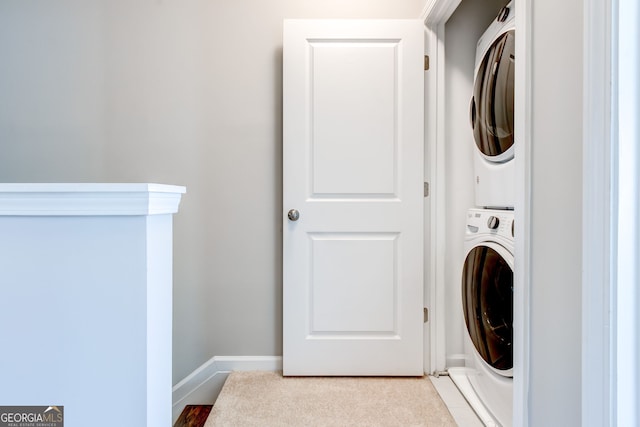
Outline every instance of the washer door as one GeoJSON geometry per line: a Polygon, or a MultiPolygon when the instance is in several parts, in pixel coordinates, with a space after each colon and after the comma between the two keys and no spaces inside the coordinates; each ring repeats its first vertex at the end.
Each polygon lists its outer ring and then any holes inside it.
{"type": "Polygon", "coordinates": [[[471,100],[471,122],[477,148],[486,160],[499,163],[511,160],[514,154],[514,92],[515,30],[510,30],[500,35],[488,49],[476,72],[473,96],[471,100]]]}
{"type": "Polygon", "coordinates": [[[482,358],[496,373],[508,377],[512,377],[513,359],[513,256],[502,246],[492,242],[484,242],[473,247],[468,253],[464,264],[462,276],[462,301],[466,325],[470,337],[477,351],[482,358]]]}

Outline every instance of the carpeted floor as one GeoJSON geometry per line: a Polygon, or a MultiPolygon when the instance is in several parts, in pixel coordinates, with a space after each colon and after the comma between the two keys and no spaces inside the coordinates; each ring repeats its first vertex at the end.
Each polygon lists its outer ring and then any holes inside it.
{"type": "Polygon", "coordinates": [[[391,378],[369,377],[283,377],[280,372],[234,372],[230,374],[206,422],[205,427],[247,427],[251,426],[270,427],[345,426],[416,427],[420,426],[439,427],[456,426],[454,420],[428,378],[413,378],[397,377],[391,378]]]}

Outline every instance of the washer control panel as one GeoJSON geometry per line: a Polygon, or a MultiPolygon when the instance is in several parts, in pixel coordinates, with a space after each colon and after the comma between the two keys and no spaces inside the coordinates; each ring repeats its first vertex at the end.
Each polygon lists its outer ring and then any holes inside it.
{"type": "Polygon", "coordinates": [[[514,221],[514,215],[513,211],[509,210],[470,209],[467,214],[466,225],[466,234],[470,235],[483,233],[488,234],[496,234],[509,239],[513,239],[514,221]]]}

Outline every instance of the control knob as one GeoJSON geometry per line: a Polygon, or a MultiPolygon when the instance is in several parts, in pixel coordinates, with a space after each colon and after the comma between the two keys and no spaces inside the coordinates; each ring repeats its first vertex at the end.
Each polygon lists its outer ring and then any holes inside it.
{"type": "Polygon", "coordinates": [[[494,216],[490,216],[487,222],[487,226],[490,230],[494,230],[498,229],[500,221],[498,217],[494,216]]]}

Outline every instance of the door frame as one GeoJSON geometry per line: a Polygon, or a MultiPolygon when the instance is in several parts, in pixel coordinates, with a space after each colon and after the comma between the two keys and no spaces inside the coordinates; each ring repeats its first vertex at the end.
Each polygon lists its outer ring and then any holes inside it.
{"type": "Polygon", "coordinates": [[[429,340],[425,340],[425,358],[424,367],[425,373],[437,373],[446,369],[445,312],[445,290],[444,286],[445,280],[446,215],[445,184],[446,177],[445,140],[445,62],[444,25],[463,0],[430,0],[423,10],[421,16],[425,24],[425,53],[430,57],[430,70],[425,73],[425,132],[425,170],[428,174],[425,178],[429,181],[430,201],[427,208],[430,221],[424,226],[429,238],[424,240],[429,247],[425,249],[425,288],[424,293],[427,306],[430,310],[429,321],[427,325],[429,340]]]}
{"type": "MultiPolygon", "coordinates": [[[[444,231],[446,227],[445,190],[445,24],[463,0],[428,0],[421,15],[425,25],[425,48],[431,64],[430,70],[425,76],[425,119],[425,169],[429,174],[431,202],[429,206],[430,223],[425,228],[430,233],[429,246],[425,251],[425,291],[431,310],[429,326],[430,348],[425,349],[425,372],[433,373],[443,371],[446,367],[445,298],[445,251],[446,243],[444,231]]],[[[515,156],[516,168],[515,232],[518,237],[515,241],[515,258],[517,262],[514,269],[514,336],[521,338],[514,340],[514,380],[513,419],[521,421],[519,425],[526,427],[528,423],[529,353],[530,331],[529,325],[530,255],[530,171],[532,91],[531,84],[531,59],[532,0],[515,0],[517,36],[515,50],[517,58],[515,76],[515,137],[519,142],[516,146],[515,156]]]]}
{"type": "Polygon", "coordinates": [[[629,229],[638,233],[640,223],[638,216],[638,125],[633,122],[640,108],[640,99],[637,86],[638,58],[640,51],[631,41],[637,40],[639,15],[636,0],[584,0],[584,29],[583,188],[583,213],[582,348],[582,423],[587,426],[615,426],[621,418],[631,425],[637,424],[640,414],[636,406],[640,385],[637,371],[628,368],[637,362],[638,306],[628,302],[638,298],[637,293],[630,290],[640,275],[640,269],[635,261],[638,257],[637,235],[629,234],[629,229]]]}
{"type": "Polygon", "coordinates": [[[615,317],[613,295],[615,284],[611,282],[613,238],[611,226],[615,210],[611,185],[613,153],[612,128],[612,91],[609,84],[612,78],[612,1],[584,0],[584,30],[583,131],[583,190],[582,313],[582,417],[583,425],[598,426],[608,426],[613,421],[615,393],[613,383],[615,360],[615,350],[611,328],[615,317]]]}

